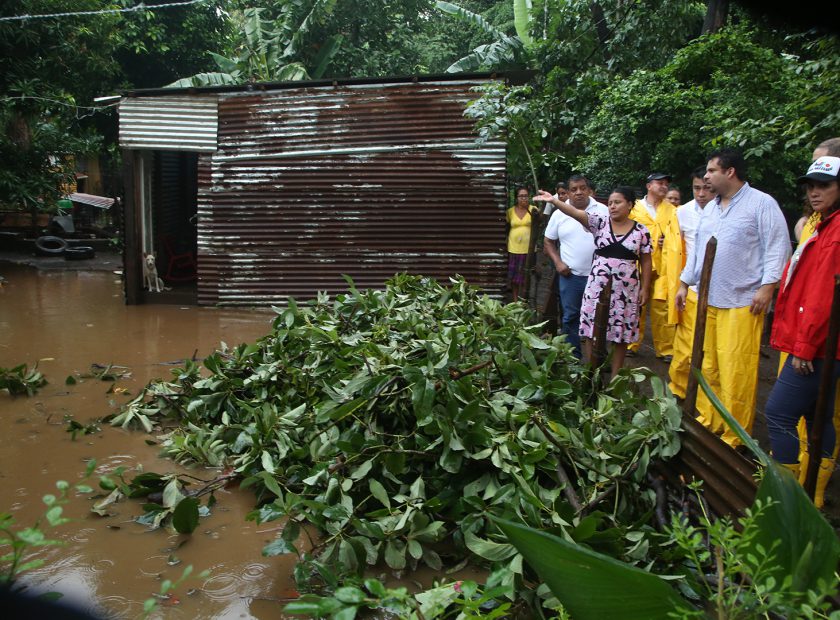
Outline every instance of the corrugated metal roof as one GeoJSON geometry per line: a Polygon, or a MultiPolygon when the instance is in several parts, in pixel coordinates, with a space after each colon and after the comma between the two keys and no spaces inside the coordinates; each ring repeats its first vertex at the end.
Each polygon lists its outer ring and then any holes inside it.
{"type": "Polygon", "coordinates": [[[198,206],[199,304],[247,304],[283,303],[288,297],[309,298],[321,289],[333,292],[347,290],[342,274],[350,275],[361,288],[379,287],[396,272],[403,271],[441,278],[457,274],[499,296],[505,277],[505,147],[500,141],[478,145],[471,121],[462,115],[467,102],[478,96],[470,88],[487,80],[312,87],[259,93],[241,92],[219,95],[218,152],[200,157],[198,206]]]}
{"type": "Polygon", "coordinates": [[[115,199],[101,196],[88,194],[86,193],[75,192],[68,195],[67,198],[74,202],[92,206],[102,209],[107,209],[111,207],[115,201],[115,199]]]}
{"type": "Polygon", "coordinates": [[[209,94],[201,96],[178,95],[165,97],[143,98],[123,98],[119,106],[119,143],[122,148],[161,150],[180,150],[204,152],[215,151],[217,147],[218,115],[216,95],[209,94]]]}

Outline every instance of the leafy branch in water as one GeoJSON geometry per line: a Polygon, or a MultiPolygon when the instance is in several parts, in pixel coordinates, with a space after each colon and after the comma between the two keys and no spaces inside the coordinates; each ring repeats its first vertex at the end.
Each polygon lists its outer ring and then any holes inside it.
{"type": "Polygon", "coordinates": [[[6,390],[12,396],[24,394],[31,396],[35,394],[39,388],[46,384],[47,380],[37,368],[36,362],[30,370],[25,363],[9,369],[0,367],[0,391],[6,390]]]}
{"type": "Polygon", "coordinates": [[[326,580],[326,567],[344,577],[382,561],[393,570],[413,569],[422,563],[437,571],[470,558],[502,570],[501,585],[519,593],[528,587],[522,576],[522,558],[487,519],[492,513],[558,532],[633,563],[647,563],[655,493],[645,484],[649,462],[677,453],[680,412],[660,380],[647,371],[625,371],[604,390],[594,394],[590,371],[578,364],[563,336],[544,341],[527,308],[518,304],[504,305],[481,294],[459,277],[445,287],[430,278],[397,275],[380,291],[358,291],[348,279],[349,292],[330,299],[325,293],[303,306],[291,300],[287,308],[278,309],[271,333],[256,342],[219,350],[203,360],[204,369],[192,362],[173,370],[173,381],[152,383],[111,420],[116,425],[140,424],[148,430],[177,423],[161,437],[165,453],[180,461],[232,468],[257,494],[260,505],[250,517],[260,522],[288,519],[280,537],[266,548],[266,554],[293,553],[314,560],[297,572],[303,582],[314,575],[326,580]],[[313,525],[322,535],[305,550],[299,538],[313,525]]]}
{"type": "MultiPolygon", "coordinates": [[[[8,548],[7,552],[0,556],[0,584],[13,585],[23,573],[38,568],[46,562],[43,558],[35,557],[41,548],[65,544],[60,540],[46,537],[48,528],[55,528],[71,520],[63,516],[63,506],[68,503],[71,489],[78,493],[85,494],[93,493],[93,489],[82,481],[72,485],[62,480],[55,483],[58,494],[46,494],[42,499],[47,511],[29,527],[20,527],[11,513],[0,513],[0,549],[8,548]]],[[[96,465],[95,459],[88,462],[84,478],[87,479],[92,473],[96,465]]]]}

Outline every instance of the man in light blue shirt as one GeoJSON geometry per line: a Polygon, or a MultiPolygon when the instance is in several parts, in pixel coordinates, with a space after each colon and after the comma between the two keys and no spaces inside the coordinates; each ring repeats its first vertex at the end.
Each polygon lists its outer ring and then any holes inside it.
{"type": "MultiPolygon", "coordinates": [[[[741,153],[732,149],[722,149],[709,155],[704,179],[718,196],[706,206],[698,226],[695,243],[680,277],[681,283],[676,299],[678,309],[683,310],[689,286],[698,284],[708,242],[711,237],[717,238],[716,255],[710,281],[702,373],[729,412],[750,433],[754,419],[760,345],[764,317],[790,252],[788,227],[776,199],[750,186],[745,180],[745,163],[741,153]]],[[[736,435],[728,428],[705,396],[700,394],[697,401],[698,419],[713,432],[723,433],[722,440],[733,446],[740,443],[736,435]]]]}

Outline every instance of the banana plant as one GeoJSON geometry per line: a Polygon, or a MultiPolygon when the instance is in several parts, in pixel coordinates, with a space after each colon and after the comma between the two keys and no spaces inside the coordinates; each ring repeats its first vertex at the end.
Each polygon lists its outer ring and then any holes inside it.
{"type": "Polygon", "coordinates": [[[455,62],[447,68],[447,72],[452,73],[466,72],[503,67],[526,65],[526,52],[532,47],[534,42],[530,34],[532,20],[531,16],[532,0],[513,0],[514,20],[516,35],[510,36],[492,25],[481,16],[453,3],[442,0],[437,0],[436,5],[437,9],[460,20],[473,25],[485,32],[492,41],[474,48],[471,53],[455,62]]]}
{"type": "Polygon", "coordinates": [[[294,81],[321,78],[341,45],[343,38],[339,35],[331,37],[323,42],[315,59],[307,67],[300,59],[305,39],[312,26],[330,15],[334,9],[337,0],[314,0],[302,21],[296,24],[295,15],[288,10],[277,21],[267,20],[264,8],[248,8],[242,14],[242,24],[239,30],[243,34],[236,55],[229,57],[209,52],[219,71],[201,73],[172,82],[168,87],[190,87],[236,85],[252,82],[294,81]]]}

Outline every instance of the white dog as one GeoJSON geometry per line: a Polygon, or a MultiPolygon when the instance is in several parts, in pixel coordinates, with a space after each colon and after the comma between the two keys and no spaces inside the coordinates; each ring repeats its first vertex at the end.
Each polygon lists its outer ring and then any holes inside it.
{"type": "Polygon", "coordinates": [[[150,292],[154,290],[158,292],[165,288],[162,280],[158,275],[154,253],[144,253],[143,267],[144,281],[144,285],[150,292]]]}

